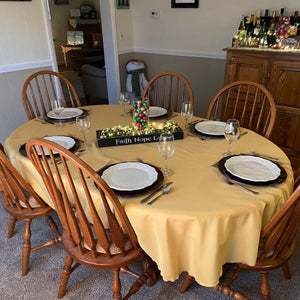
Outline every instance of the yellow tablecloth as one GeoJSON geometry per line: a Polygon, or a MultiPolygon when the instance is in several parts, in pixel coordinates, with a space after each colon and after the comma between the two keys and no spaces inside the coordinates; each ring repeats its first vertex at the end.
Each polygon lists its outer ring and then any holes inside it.
{"type": "MultiPolygon", "coordinates": [[[[232,144],[232,153],[248,153],[252,150],[279,158],[288,175],[287,180],[281,184],[265,187],[253,187],[260,195],[254,195],[236,186],[227,185],[223,180],[219,170],[211,165],[220,160],[229,146],[224,138],[201,140],[197,137],[185,136],[183,140],[175,140],[175,154],[169,158],[169,166],[174,172],[173,176],[165,178],[165,182],[174,181],[171,193],[163,197],[151,206],[140,204],[141,197],[126,199],[120,199],[136,232],[141,246],[158,265],[164,280],[175,281],[181,272],[186,271],[200,284],[206,286],[215,286],[222,271],[222,265],[227,262],[244,262],[250,265],[255,263],[259,237],[261,228],[287,199],[291,193],[293,185],[293,173],[288,158],[278,147],[268,140],[247,129],[248,133],[232,144]]],[[[157,149],[157,143],[152,143],[100,148],[96,146],[96,130],[117,125],[127,125],[132,123],[131,117],[121,117],[122,109],[120,105],[101,105],[87,107],[91,121],[91,128],[88,134],[88,141],[94,143],[92,147],[78,156],[97,170],[110,160],[119,161],[134,161],[137,156],[147,162],[160,167],[164,167],[164,161],[157,149]]],[[[39,176],[28,159],[19,153],[19,146],[32,137],[41,137],[46,135],[70,134],[78,138],[83,138],[74,123],[59,127],[49,124],[44,124],[31,120],[14,131],[5,142],[5,149],[14,165],[27,179],[44,200],[52,205],[39,176]]],[[[179,115],[172,119],[183,126],[183,122],[179,115]]]]}

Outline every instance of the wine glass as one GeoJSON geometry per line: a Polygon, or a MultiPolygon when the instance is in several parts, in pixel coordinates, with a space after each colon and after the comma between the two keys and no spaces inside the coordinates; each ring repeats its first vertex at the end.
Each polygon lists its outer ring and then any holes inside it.
{"type": "Polygon", "coordinates": [[[165,159],[165,167],[162,171],[163,175],[165,176],[169,176],[173,174],[173,171],[169,169],[168,168],[167,161],[168,157],[172,156],[174,153],[175,149],[174,136],[173,134],[168,132],[169,133],[162,133],[159,138],[159,140],[158,149],[160,153],[165,159]]]}
{"type": "Polygon", "coordinates": [[[76,120],[76,124],[79,131],[83,134],[84,138],[84,146],[86,150],[88,146],[87,142],[86,133],[89,131],[91,123],[90,125],[90,122],[89,117],[86,115],[79,115],[81,116],[77,116],[76,120]]]}
{"type": "Polygon", "coordinates": [[[130,100],[130,96],[128,92],[121,92],[120,95],[119,100],[122,105],[123,105],[123,109],[124,111],[122,115],[120,116],[125,117],[128,115],[128,112],[126,112],[126,107],[128,103],[129,105],[130,100]]]}
{"type": "Polygon", "coordinates": [[[63,124],[61,121],[61,114],[64,110],[64,105],[62,99],[53,99],[52,98],[51,103],[52,110],[59,119],[59,121],[56,126],[60,127],[64,125],[63,124]]]}
{"type": "Polygon", "coordinates": [[[228,152],[226,152],[224,156],[228,156],[232,155],[231,150],[231,144],[239,138],[240,126],[239,121],[236,119],[228,119],[224,128],[224,135],[229,144],[228,152]]]}
{"type": "Polygon", "coordinates": [[[185,101],[182,103],[181,112],[181,116],[185,121],[185,126],[184,133],[187,133],[188,121],[190,119],[193,117],[193,103],[190,101],[185,101]]]}

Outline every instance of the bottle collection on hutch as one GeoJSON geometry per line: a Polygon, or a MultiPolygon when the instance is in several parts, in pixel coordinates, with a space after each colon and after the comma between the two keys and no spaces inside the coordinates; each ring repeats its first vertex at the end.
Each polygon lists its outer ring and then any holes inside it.
{"type": "Polygon", "coordinates": [[[300,19],[296,10],[292,16],[285,16],[284,9],[282,7],[278,16],[275,9],[269,17],[269,11],[267,8],[262,17],[260,11],[255,14],[253,12],[248,16],[242,16],[237,32],[233,39],[232,44],[233,47],[255,47],[262,48],[285,49],[300,49],[300,19]]]}

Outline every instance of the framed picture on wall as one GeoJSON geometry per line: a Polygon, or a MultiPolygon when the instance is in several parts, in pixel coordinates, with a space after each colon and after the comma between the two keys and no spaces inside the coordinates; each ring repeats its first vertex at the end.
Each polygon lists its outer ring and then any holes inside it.
{"type": "Polygon", "coordinates": [[[129,0],[116,0],[116,8],[119,9],[129,9],[130,7],[129,0]]]}
{"type": "Polygon", "coordinates": [[[199,0],[171,0],[171,8],[198,8],[199,6],[199,0]]]}

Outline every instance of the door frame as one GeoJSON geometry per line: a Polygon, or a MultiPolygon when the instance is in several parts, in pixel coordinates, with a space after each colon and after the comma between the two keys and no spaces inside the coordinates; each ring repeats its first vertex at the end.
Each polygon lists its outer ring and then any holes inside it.
{"type": "MultiPolygon", "coordinates": [[[[120,74],[119,69],[118,50],[117,41],[115,9],[115,1],[99,0],[100,6],[101,20],[102,30],[104,45],[104,55],[105,61],[106,73],[108,96],[109,104],[117,104],[119,103],[118,99],[120,90],[120,74]]],[[[50,17],[51,17],[48,4],[48,0],[42,1],[43,11],[49,51],[51,62],[52,60],[52,69],[57,72],[58,71],[57,60],[53,40],[53,34],[52,30],[50,17]]]]}

